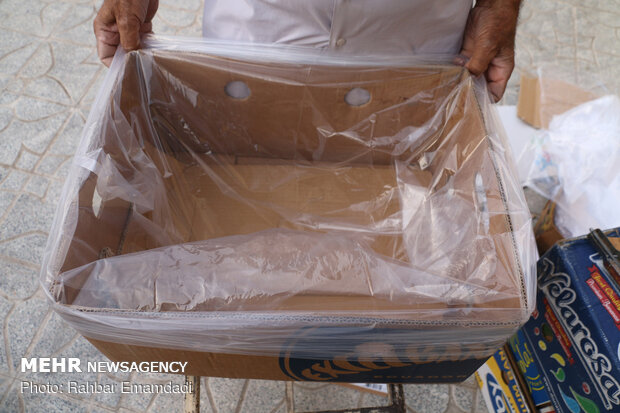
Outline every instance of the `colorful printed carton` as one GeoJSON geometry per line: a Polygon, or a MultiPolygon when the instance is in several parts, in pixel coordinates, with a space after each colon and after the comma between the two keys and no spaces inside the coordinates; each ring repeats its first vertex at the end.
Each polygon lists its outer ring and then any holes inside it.
{"type": "Polygon", "coordinates": [[[531,413],[535,411],[528,404],[524,398],[523,390],[517,381],[513,368],[504,349],[500,349],[482,366],[477,370],[475,374],[481,393],[490,412],[497,413],[503,413],[507,412],[516,413],[531,413]]]}
{"type": "MultiPolygon", "coordinates": [[[[585,413],[620,411],[620,293],[612,267],[595,244],[586,237],[560,241],[538,261],[538,287],[537,306],[531,318],[522,329],[524,339],[523,343],[531,352],[542,381],[555,407],[558,412],[585,413]]],[[[605,233],[611,242],[617,246],[620,239],[620,228],[605,233]]]]}
{"type": "Polygon", "coordinates": [[[520,374],[523,380],[526,385],[524,391],[531,395],[532,403],[539,412],[550,412],[554,411],[549,393],[546,390],[542,376],[534,359],[533,352],[522,331],[520,329],[509,341],[509,350],[514,357],[516,374],[520,374]]]}

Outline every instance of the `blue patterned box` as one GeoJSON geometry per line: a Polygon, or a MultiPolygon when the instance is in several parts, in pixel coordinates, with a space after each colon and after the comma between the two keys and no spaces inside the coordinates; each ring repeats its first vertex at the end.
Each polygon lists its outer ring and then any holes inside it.
{"type": "MultiPolygon", "coordinates": [[[[530,320],[522,329],[526,344],[531,351],[545,388],[558,412],[584,413],[620,411],[620,294],[617,277],[609,268],[599,250],[586,236],[559,242],[538,261],[538,285],[537,306],[530,320]]],[[[617,249],[620,242],[620,228],[605,233],[617,249]]]]}

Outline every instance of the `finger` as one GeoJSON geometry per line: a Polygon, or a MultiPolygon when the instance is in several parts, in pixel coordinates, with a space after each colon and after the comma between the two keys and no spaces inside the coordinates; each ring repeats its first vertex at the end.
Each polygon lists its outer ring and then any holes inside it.
{"type": "Polygon", "coordinates": [[[140,44],[140,28],[146,18],[147,6],[144,2],[126,1],[121,1],[117,9],[117,22],[120,34],[120,39],[122,47],[127,51],[139,49],[140,44]]]}
{"type": "Polygon", "coordinates": [[[107,67],[111,67],[110,66],[113,60],[113,54],[112,56],[109,56],[102,58],[100,55],[100,59],[103,64],[107,67]]]}
{"type": "Polygon", "coordinates": [[[453,58],[452,63],[455,65],[461,66],[465,66],[469,59],[470,58],[462,53],[453,58]]]}
{"type": "Polygon", "coordinates": [[[499,81],[497,82],[492,82],[488,83],[488,89],[492,96],[494,104],[500,101],[505,91],[507,83],[507,81],[499,81]]]}
{"type": "Polygon", "coordinates": [[[151,33],[152,31],[152,23],[150,22],[146,22],[148,23],[143,23],[140,28],[140,33],[151,33]]]}
{"type": "Polygon", "coordinates": [[[159,2],[159,0],[150,0],[144,21],[147,23],[151,22],[158,8],[159,2]]]}
{"type": "Polygon", "coordinates": [[[492,39],[486,36],[478,39],[477,40],[470,59],[465,66],[474,76],[478,76],[485,72],[493,59],[497,54],[498,47],[492,39]]]}
{"type": "Polygon", "coordinates": [[[99,30],[96,37],[97,39],[97,49],[98,55],[101,61],[108,66],[114,55],[118,46],[120,41],[120,37],[118,32],[112,32],[105,30],[99,30]]]}
{"type": "Polygon", "coordinates": [[[101,61],[108,66],[115,52],[120,40],[116,26],[114,23],[114,17],[106,3],[104,4],[93,21],[93,28],[96,39],[97,52],[101,61]]]}
{"type": "Polygon", "coordinates": [[[495,102],[498,102],[502,98],[510,78],[510,72],[506,72],[501,76],[496,77],[495,80],[488,80],[487,83],[489,91],[494,98],[495,102]]]}
{"type": "Polygon", "coordinates": [[[112,2],[104,1],[94,20],[94,23],[98,23],[102,25],[109,25],[114,24],[116,20],[115,16],[114,11],[110,3],[112,2]]]}
{"type": "Polygon", "coordinates": [[[112,57],[113,58],[116,51],[117,47],[101,43],[97,43],[97,49],[98,55],[101,61],[108,66],[110,64],[105,62],[107,61],[111,61],[112,57]]]}
{"type": "Polygon", "coordinates": [[[463,38],[463,42],[460,54],[461,55],[468,59],[472,56],[474,50],[475,44],[475,36],[476,38],[475,28],[477,24],[479,13],[475,8],[471,10],[467,20],[466,26],[463,38]]]}
{"type": "Polygon", "coordinates": [[[141,24],[139,19],[134,15],[124,15],[119,18],[118,22],[118,26],[120,35],[120,42],[123,48],[127,51],[135,50],[139,48],[140,43],[140,39],[139,34],[141,24]]]}
{"type": "Polygon", "coordinates": [[[497,57],[492,61],[486,73],[486,77],[489,90],[495,99],[496,102],[501,99],[505,91],[507,84],[514,69],[514,52],[511,48],[507,48],[501,50],[497,57]]]}
{"type": "Polygon", "coordinates": [[[109,45],[116,46],[120,45],[120,35],[118,29],[116,25],[108,26],[102,26],[96,25],[95,32],[95,36],[98,42],[101,42],[109,45]]]}

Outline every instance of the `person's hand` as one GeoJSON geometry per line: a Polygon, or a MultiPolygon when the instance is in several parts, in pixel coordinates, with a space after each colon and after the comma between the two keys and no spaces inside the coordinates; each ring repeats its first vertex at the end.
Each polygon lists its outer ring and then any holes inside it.
{"type": "Polygon", "coordinates": [[[138,49],[140,45],[140,34],[153,31],[151,21],[157,11],[159,0],[105,0],[93,22],[94,31],[97,42],[97,49],[99,57],[105,65],[109,66],[119,44],[127,51],[138,49]]]}
{"type": "Polygon", "coordinates": [[[478,76],[484,74],[488,83],[488,87],[496,102],[500,100],[504,93],[509,78],[514,68],[514,49],[517,21],[521,0],[477,0],[476,5],[470,12],[465,30],[461,55],[470,59],[457,61],[465,66],[473,75],[478,76]]]}

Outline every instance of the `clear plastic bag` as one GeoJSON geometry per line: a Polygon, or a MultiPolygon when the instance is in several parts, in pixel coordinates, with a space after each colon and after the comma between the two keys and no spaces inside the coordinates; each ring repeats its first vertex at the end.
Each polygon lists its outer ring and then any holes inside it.
{"type": "Polygon", "coordinates": [[[149,38],[145,50],[117,55],[90,115],[53,224],[42,271],[42,282],[57,312],[86,337],[107,342],[232,354],[278,356],[285,343],[302,334],[295,353],[308,359],[326,359],[355,351],[359,359],[376,359],[377,347],[359,346],[371,333],[389,341],[394,354],[406,353],[411,360],[481,358],[494,352],[529,316],[534,304],[536,254],[528,208],[483,82],[446,59],[341,57],[297,47],[230,44],[200,40],[149,38]]]}
{"type": "Polygon", "coordinates": [[[587,234],[591,228],[612,228],[620,225],[620,210],[618,206],[620,199],[620,97],[613,95],[607,95],[581,104],[566,112],[553,117],[548,129],[540,131],[525,148],[519,161],[524,170],[528,171],[525,185],[557,204],[555,224],[563,235],[568,238],[587,234]]]}

